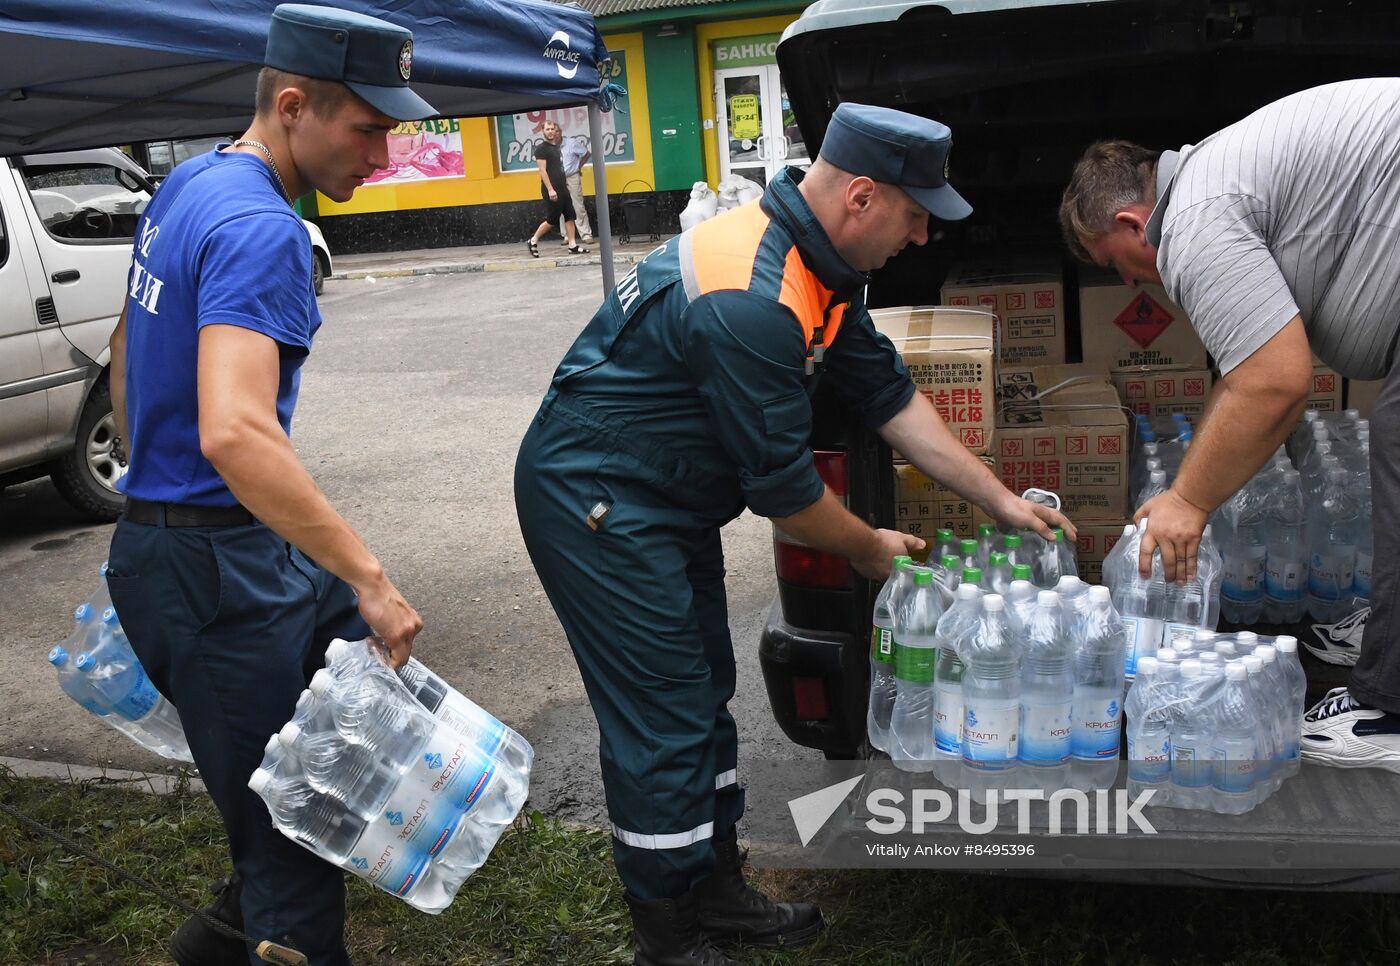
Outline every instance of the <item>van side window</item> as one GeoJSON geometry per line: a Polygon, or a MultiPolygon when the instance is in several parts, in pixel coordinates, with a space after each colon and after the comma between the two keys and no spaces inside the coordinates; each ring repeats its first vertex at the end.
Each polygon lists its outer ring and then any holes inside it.
{"type": "Polygon", "coordinates": [[[41,221],[49,235],[60,241],[74,243],[129,242],[134,238],[139,217],[151,196],[140,182],[128,173],[113,166],[98,164],[75,164],[71,165],[36,165],[22,167],[23,177],[41,221]]]}

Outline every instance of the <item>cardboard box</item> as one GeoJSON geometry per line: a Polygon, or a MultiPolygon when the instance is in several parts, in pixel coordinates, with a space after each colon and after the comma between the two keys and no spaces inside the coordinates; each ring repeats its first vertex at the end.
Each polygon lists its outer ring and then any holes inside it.
{"type": "Polygon", "coordinates": [[[1099,369],[1110,370],[1147,366],[1173,366],[1203,368],[1207,367],[1207,352],[1182,309],[1168,298],[1161,286],[1145,284],[1133,287],[1124,286],[1117,275],[1082,274],[1079,287],[1082,358],[1084,363],[1099,369]]]}
{"type": "Polygon", "coordinates": [[[1104,559],[1121,538],[1123,526],[1129,521],[1125,520],[1116,522],[1104,522],[1096,521],[1076,522],[1078,537],[1076,549],[1079,572],[1079,576],[1087,582],[1096,584],[1102,582],[1102,563],[1104,559]]]}
{"type": "Polygon", "coordinates": [[[938,307],[901,307],[872,310],[871,315],[877,330],[892,340],[918,388],[928,396],[957,439],[979,456],[991,451],[995,426],[996,316],[984,311],[938,307]]]}
{"type": "Polygon", "coordinates": [[[1330,412],[1337,412],[1343,410],[1343,401],[1344,381],[1342,376],[1334,370],[1315,361],[1311,389],[1306,408],[1330,412]]]}
{"type": "MultiPolygon", "coordinates": [[[[975,538],[979,524],[997,522],[970,501],[948,489],[941,483],[925,475],[911,464],[896,461],[894,465],[895,481],[896,529],[931,540],[937,529],[945,527],[952,529],[959,538],[975,538]]],[[[984,463],[995,471],[994,461],[989,457],[982,457],[984,463]]]]}
{"type": "Polygon", "coordinates": [[[1363,418],[1369,419],[1373,407],[1378,399],[1385,379],[1364,381],[1347,379],[1345,383],[1345,404],[1347,408],[1353,408],[1358,410],[1363,418]]]}
{"type": "Polygon", "coordinates": [[[1212,386],[1212,372],[1204,368],[1168,367],[1138,367],[1133,369],[1115,370],[1109,374],[1122,402],[1135,415],[1146,415],[1150,417],[1167,416],[1175,412],[1185,413],[1196,421],[1203,411],[1212,386]]]}
{"type": "Polygon", "coordinates": [[[1128,421],[1119,404],[1117,392],[1103,374],[1087,366],[1057,366],[1004,374],[997,433],[998,473],[1007,487],[1018,494],[1033,486],[1058,493],[1064,510],[1073,520],[1122,520],[1128,515],[1128,421]]]}
{"type": "Polygon", "coordinates": [[[996,313],[1000,326],[999,362],[1004,366],[1017,367],[1063,364],[1066,360],[1064,286],[1058,259],[1020,259],[996,266],[969,264],[954,265],[941,291],[940,300],[944,306],[979,308],[996,313]]]}

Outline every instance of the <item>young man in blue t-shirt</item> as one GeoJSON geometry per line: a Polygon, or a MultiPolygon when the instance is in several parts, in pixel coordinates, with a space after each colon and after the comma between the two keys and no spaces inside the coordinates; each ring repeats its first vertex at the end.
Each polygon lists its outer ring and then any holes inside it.
{"type": "MultiPolygon", "coordinates": [[[[406,661],[422,621],[351,526],[333,509],[295,453],[289,437],[301,369],[321,320],[313,292],[310,241],[289,200],[315,189],[340,202],[387,160],[387,133],[396,123],[437,113],[407,87],[412,57],[411,33],[386,21],[324,7],[282,5],[273,13],[253,124],[239,141],[178,166],[153,198],[139,223],[124,315],[112,338],[112,393],[122,437],[129,440],[128,506],[113,536],[108,579],[111,595],[134,648],[152,679],[177,707],[196,763],[225,824],[235,871],[212,911],[256,938],[288,943],[315,964],[349,964],[343,941],[344,873],[277,833],[261,800],[246,786],[268,739],[286,722],[331,639],[380,635],[397,665],[406,661]]],[[[181,966],[256,963],[250,951],[196,918],[184,924],[172,939],[171,954],[181,966]]]]}

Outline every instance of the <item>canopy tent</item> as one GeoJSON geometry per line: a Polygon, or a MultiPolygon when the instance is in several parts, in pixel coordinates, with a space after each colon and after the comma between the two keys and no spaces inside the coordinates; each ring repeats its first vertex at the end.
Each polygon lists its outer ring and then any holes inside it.
{"type": "MultiPolygon", "coordinates": [[[[253,114],[253,78],[262,60],[269,17],[278,0],[127,0],[115,6],[108,0],[6,0],[0,7],[0,156],[220,134],[244,130],[253,114]]],[[[539,0],[335,0],[329,5],[387,19],[414,31],[413,87],[446,117],[480,116],[588,104],[593,158],[603,158],[599,66],[608,55],[591,13],[581,8],[539,0]]],[[[605,290],[613,285],[606,178],[595,177],[605,290]]]]}

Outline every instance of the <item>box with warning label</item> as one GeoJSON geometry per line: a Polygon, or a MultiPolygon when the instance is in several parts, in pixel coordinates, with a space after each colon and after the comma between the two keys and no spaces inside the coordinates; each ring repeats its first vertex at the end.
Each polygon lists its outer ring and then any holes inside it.
{"type": "Polygon", "coordinates": [[[1110,375],[1122,402],[1133,414],[1156,417],[1178,412],[1191,416],[1194,423],[1203,412],[1212,386],[1212,372],[1204,368],[1176,367],[1144,367],[1112,371],[1110,375]]]}
{"type": "Polygon", "coordinates": [[[1128,521],[1102,522],[1098,521],[1076,522],[1078,536],[1076,552],[1080,577],[1090,583],[1102,583],[1102,563],[1106,556],[1117,544],[1122,535],[1123,527],[1128,521]]]}
{"type": "Polygon", "coordinates": [[[900,307],[871,310],[876,329],[893,341],[919,390],[931,401],[956,438],[977,455],[990,451],[995,423],[996,317],[989,312],[941,307],[900,307]]]}
{"type": "Polygon", "coordinates": [[[1017,494],[1033,486],[1059,493],[1064,510],[1074,519],[1121,520],[1127,515],[1127,480],[1128,420],[1119,403],[1117,392],[1102,372],[1085,365],[1046,367],[1003,373],[997,425],[997,470],[1005,485],[1017,494]]]}
{"type": "Polygon", "coordinates": [[[1340,411],[1343,407],[1343,399],[1344,381],[1342,376],[1334,370],[1322,364],[1315,359],[1307,408],[1331,412],[1340,411]]]}
{"type": "MultiPolygon", "coordinates": [[[[976,527],[984,523],[996,523],[982,509],[908,463],[896,461],[894,465],[895,481],[896,527],[899,531],[930,539],[939,528],[951,528],[959,539],[976,537],[976,527]]],[[[992,458],[983,456],[983,462],[995,470],[992,458]]]]}
{"type": "Polygon", "coordinates": [[[1026,367],[1059,364],[1066,362],[1064,289],[1059,260],[1026,258],[992,265],[970,263],[953,266],[941,291],[940,300],[944,306],[981,308],[996,313],[1000,326],[999,362],[1005,367],[1026,367]]]}
{"type": "Polygon", "coordinates": [[[1081,345],[1083,362],[1101,370],[1114,370],[1148,366],[1174,366],[1202,368],[1207,367],[1207,352],[1182,309],[1168,298],[1161,286],[1148,284],[1128,287],[1115,275],[1091,273],[1081,273],[1080,288],[1081,345]]]}

